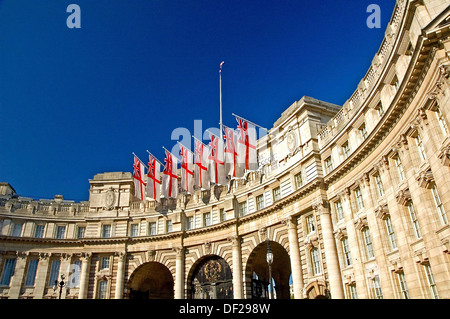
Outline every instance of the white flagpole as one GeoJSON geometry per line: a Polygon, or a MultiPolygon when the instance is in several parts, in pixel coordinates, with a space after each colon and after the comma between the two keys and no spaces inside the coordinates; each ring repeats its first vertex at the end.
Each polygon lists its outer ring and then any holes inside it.
{"type": "Polygon", "coordinates": [[[140,158],[133,152],[131,153],[142,163],[144,167],[148,169],[148,168],[140,158]]]}
{"type": "Polygon", "coordinates": [[[241,119],[251,124],[253,124],[253,125],[265,130],[268,131],[267,128],[265,128],[246,119],[240,116],[235,114],[236,113],[232,113],[232,115],[241,119]]]}
{"type": "Polygon", "coordinates": [[[149,155],[153,157],[152,158],[156,160],[160,165],[164,165],[160,162],[162,161],[160,161],[151,153],[147,150],[146,150],[149,155]]]}
{"type": "Polygon", "coordinates": [[[221,74],[222,70],[222,67],[224,63],[224,61],[223,60],[220,64],[219,76],[220,78],[220,124],[220,134],[222,134],[222,78],[221,74]]]}

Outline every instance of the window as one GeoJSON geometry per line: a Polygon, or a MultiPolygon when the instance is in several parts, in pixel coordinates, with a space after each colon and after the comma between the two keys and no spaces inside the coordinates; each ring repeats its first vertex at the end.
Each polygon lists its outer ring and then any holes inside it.
{"type": "Polygon", "coordinates": [[[418,239],[422,237],[418,221],[417,217],[415,213],[414,207],[412,201],[407,206],[409,212],[410,218],[413,228],[414,233],[416,238],[418,239]]]}
{"type": "Polygon", "coordinates": [[[403,271],[401,271],[397,273],[397,276],[399,283],[401,295],[402,295],[403,299],[410,299],[410,298],[406,282],[405,276],[403,271]]]}
{"type": "Polygon", "coordinates": [[[2,274],[0,280],[0,285],[4,286],[8,286],[10,285],[11,277],[13,276],[15,268],[16,259],[14,258],[9,258],[5,259],[3,266],[2,274]]]}
{"type": "Polygon", "coordinates": [[[56,234],[56,238],[59,239],[64,239],[65,237],[65,233],[66,227],[64,226],[57,226],[56,234]]]}
{"type": "Polygon", "coordinates": [[[443,205],[440,199],[437,189],[436,185],[433,185],[433,186],[431,189],[439,216],[442,223],[443,224],[447,224],[448,222],[445,211],[444,210],[443,205]]]}
{"type": "Polygon", "coordinates": [[[25,282],[25,286],[34,286],[38,263],[40,261],[37,259],[33,259],[29,261],[28,266],[27,274],[25,282]]]}
{"type": "Polygon", "coordinates": [[[372,241],[369,229],[367,226],[366,228],[364,228],[362,232],[363,234],[364,243],[366,248],[366,255],[368,259],[374,258],[373,244],[372,241]]]}
{"type": "Polygon", "coordinates": [[[188,218],[187,216],[187,226],[186,224],[187,230],[190,230],[194,228],[194,218],[193,216],[189,216],[188,218]]]}
{"type": "Polygon", "coordinates": [[[396,92],[399,88],[399,84],[400,85],[399,81],[396,75],[394,75],[394,77],[392,81],[391,80],[391,84],[395,89],[396,92]]]}
{"type": "Polygon", "coordinates": [[[106,299],[107,297],[107,281],[105,280],[101,280],[103,281],[99,281],[98,286],[98,299],[106,299]]]}
{"type": "Polygon", "coordinates": [[[20,237],[22,233],[23,224],[17,223],[19,224],[14,223],[12,232],[12,236],[15,237],[20,237]]]}
{"type": "Polygon", "coordinates": [[[34,238],[43,238],[44,232],[44,225],[41,225],[37,224],[36,226],[35,224],[34,238]]]}
{"type": "Polygon", "coordinates": [[[131,224],[131,231],[130,229],[131,233],[130,235],[131,237],[135,237],[139,236],[139,224],[131,224]]]}
{"type": "Polygon", "coordinates": [[[312,248],[310,254],[311,254],[311,258],[313,275],[317,275],[321,273],[320,260],[319,256],[319,252],[318,248],[312,248]]]}
{"type": "Polygon", "coordinates": [[[385,220],[385,223],[388,236],[390,245],[392,250],[395,250],[397,247],[396,239],[392,224],[390,216],[387,216],[385,220]]]}
{"type": "Polygon", "coordinates": [[[264,196],[263,194],[256,196],[256,202],[257,210],[262,210],[264,207],[264,196]]]}
{"type": "Polygon", "coordinates": [[[361,190],[359,187],[355,189],[355,194],[357,205],[358,210],[360,210],[364,209],[364,202],[361,190]]]}
{"type": "Polygon", "coordinates": [[[375,276],[372,280],[373,287],[374,291],[375,299],[383,299],[383,298],[380,281],[379,276],[375,276]]]}
{"type": "Polygon", "coordinates": [[[167,220],[166,223],[166,232],[169,233],[173,231],[173,225],[171,220],[167,220]]]}
{"type": "Polygon", "coordinates": [[[333,163],[332,158],[330,155],[329,157],[325,159],[325,170],[328,175],[333,169],[333,163]]]}
{"type": "Polygon", "coordinates": [[[443,114],[441,112],[441,108],[440,110],[439,105],[436,109],[436,115],[440,125],[442,131],[444,136],[447,135],[448,135],[449,132],[448,127],[444,118],[443,114]]]}
{"type": "Polygon", "coordinates": [[[426,263],[424,266],[426,271],[427,279],[430,289],[432,295],[434,299],[439,299],[439,296],[437,290],[436,285],[432,271],[429,263],[426,263]]]}
{"type": "Polygon", "coordinates": [[[363,140],[365,140],[367,138],[368,134],[365,123],[363,124],[359,127],[359,131],[363,140]]]}
{"type": "Polygon", "coordinates": [[[350,284],[349,286],[348,284],[348,289],[350,297],[350,299],[358,299],[357,291],[356,288],[356,284],[350,284]]]}
{"type": "Polygon", "coordinates": [[[280,187],[277,187],[273,189],[273,196],[274,202],[280,200],[281,196],[280,187]]]}
{"type": "Polygon", "coordinates": [[[76,260],[72,265],[71,263],[71,272],[69,275],[69,287],[79,287],[80,282],[81,268],[82,263],[80,260],[76,260]]]}
{"type": "Polygon", "coordinates": [[[417,138],[416,136],[415,140],[418,150],[419,154],[422,161],[426,159],[426,154],[424,149],[423,142],[420,136],[421,135],[417,135],[417,138]]]}
{"type": "Polygon", "coordinates": [[[300,188],[303,185],[302,176],[301,172],[299,173],[294,176],[295,188],[296,190],[300,188]]]}
{"type": "Polygon", "coordinates": [[[51,263],[51,268],[49,280],[48,286],[53,286],[55,285],[55,281],[58,281],[60,268],[60,260],[53,260],[52,265],[51,263]]]}
{"type": "Polygon", "coordinates": [[[344,155],[344,159],[347,159],[350,155],[351,152],[350,147],[348,141],[346,142],[342,145],[342,150],[344,155]]]}
{"type": "Polygon", "coordinates": [[[404,180],[405,178],[405,176],[402,164],[399,157],[397,155],[394,159],[395,165],[397,169],[397,171],[400,181],[404,180]]]}
{"type": "Polygon", "coordinates": [[[222,209],[221,207],[220,211],[221,221],[226,221],[227,219],[226,213],[223,207],[222,209]]]}
{"type": "Polygon", "coordinates": [[[150,222],[149,225],[149,234],[150,236],[158,234],[157,233],[157,231],[156,222],[150,222]]]}
{"type": "Polygon", "coordinates": [[[381,197],[384,195],[384,189],[383,184],[381,178],[381,177],[378,172],[374,177],[375,177],[376,186],[377,186],[378,195],[381,197]]]}
{"type": "Polygon", "coordinates": [[[85,234],[86,227],[82,226],[78,226],[77,229],[77,238],[80,239],[84,238],[85,234]]]}
{"type": "Polygon", "coordinates": [[[341,201],[340,200],[336,202],[335,203],[335,209],[338,222],[339,221],[343,219],[344,218],[344,214],[341,201]]]}
{"type": "Polygon", "coordinates": [[[380,102],[375,109],[377,112],[379,117],[381,118],[384,114],[384,109],[382,103],[380,102]]]}
{"type": "Polygon", "coordinates": [[[100,264],[101,269],[109,269],[110,263],[110,257],[102,257],[101,260],[101,266],[100,264]]]}
{"type": "Polygon", "coordinates": [[[203,214],[203,224],[206,228],[206,226],[210,226],[211,224],[211,213],[209,212],[207,212],[203,214]]]}
{"type": "Polygon", "coordinates": [[[307,233],[309,234],[315,231],[314,216],[312,215],[310,215],[306,217],[306,219],[307,233]]]}
{"type": "Polygon", "coordinates": [[[351,254],[347,237],[344,237],[341,242],[344,255],[344,258],[345,264],[347,267],[352,265],[352,261],[351,254]]]}
{"type": "Polygon", "coordinates": [[[247,213],[247,202],[245,201],[240,203],[239,204],[239,210],[240,216],[245,216],[247,213]]]}
{"type": "Polygon", "coordinates": [[[111,225],[103,225],[102,228],[102,238],[110,238],[111,236],[111,225]]]}

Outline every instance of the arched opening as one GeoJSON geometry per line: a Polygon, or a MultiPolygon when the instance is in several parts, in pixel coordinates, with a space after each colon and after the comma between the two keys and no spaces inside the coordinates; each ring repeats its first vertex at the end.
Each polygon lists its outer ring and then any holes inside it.
{"type": "Polygon", "coordinates": [[[172,274],[168,268],[162,264],[157,262],[148,262],[137,268],[130,277],[128,284],[129,292],[129,299],[174,299],[174,283],[172,274]]]}
{"type": "Polygon", "coordinates": [[[195,299],[233,299],[233,293],[232,272],[227,262],[219,256],[211,255],[200,259],[193,266],[188,277],[188,283],[189,287],[187,292],[188,298],[195,299]]]}
{"type": "Polygon", "coordinates": [[[307,298],[310,299],[329,299],[329,292],[326,286],[326,283],[321,280],[316,280],[307,285],[305,289],[307,298]]]}
{"type": "Polygon", "coordinates": [[[264,242],[255,247],[250,255],[247,263],[245,272],[246,276],[246,282],[251,284],[251,288],[247,287],[247,291],[252,299],[269,299],[273,293],[273,299],[290,299],[290,286],[291,270],[290,259],[288,253],[281,245],[273,241],[269,241],[270,249],[273,255],[273,260],[271,267],[272,286],[271,288],[269,277],[269,265],[267,261],[268,243],[264,242]]]}

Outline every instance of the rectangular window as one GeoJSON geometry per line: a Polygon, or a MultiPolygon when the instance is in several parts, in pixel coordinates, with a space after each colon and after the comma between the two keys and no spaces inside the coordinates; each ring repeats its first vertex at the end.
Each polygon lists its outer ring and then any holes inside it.
{"type": "Polygon", "coordinates": [[[448,135],[449,131],[444,117],[439,106],[436,109],[436,115],[440,125],[442,131],[444,136],[448,135]]]}
{"type": "Polygon", "coordinates": [[[39,224],[35,225],[34,239],[35,238],[43,238],[44,234],[44,225],[40,225],[39,224]]]}
{"type": "Polygon", "coordinates": [[[56,234],[56,238],[59,239],[64,239],[65,237],[65,233],[66,227],[64,226],[57,226],[56,234]]]}
{"type": "Polygon", "coordinates": [[[359,127],[359,131],[363,140],[365,140],[367,138],[368,134],[365,123],[363,124],[359,127]]]}
{"type": "Polygon", "coordinates": [[[317,275],[321,273],[320,261],[319,252],[318,248],[313,248],[311,251],[311,259],[312,265],[313,275],[317,275]]]}
{"type": "Polygon", "coordinates": [[[149,225],[149,235],[152,236],[157,234],[157,231],[156,222],[150,222],[149,225]]]}
{"type": "Polygon", "coordinates": [[[347,237],[346,237],[342,239],[341,244],[342,242],[342,247],[344,255],[344,258],[345,264],[347,267],[352,265],[352,261],[351,254],[349,246],[348,239],[347,237]]]}
{"type": "Polygon", "coordinates": [[[10,285],[11,277],[13,276],[15,268],[16,259],[14,258],[6,258],[3,265],[2,275],[0,279],[0,285],[3,286],[8,286],[10,285]]]}
{"type": "Polygon", "coordinates": [[[332,158],[330,155],[329,157],[325,159],[325,170],[328,175],[334,168],[333,167],[333,163],[332,158]]]}
{"type": "Polygon", "coordinates": [[[27,274],[25,282],[25,286],[34,286],[38,263],[40,261],[37,259],[33,259],[29,261],[28,266],[27,274]]]}
{"type": "Polygon", "coordinates": [[[395,250],[397,247],[396,239],[392,224],[390,216],[387,216],[385,220],[385,223],[388,236],[390,245],[392,250],[395,250]]]}
{"type": "Polygon", "coordinates": [[[444,210],[444,208],[439,196],[436,185],[433,185],[433,186],[431,189],[437,210],[442,224],[447,224],[448,222],[446,214],[444,210]]]}
{"type": "Polygon", "coordinates": [[[380,102],[375,109],[377,112],[379,117],[381,118],[384,114],[384,109],[382,103],[380,102]]]}
{"type": "Polygon", "coordinates": [[[426,155],[425,150],[423,144],[423,142],[420,136],[421,135],[417,135],[417,138],[416,136],[415,140],[418,150],[419,154],[422,161],[426,159],[426,155]]]}
{"type": "Polygon", "coordinates": [[[427,263],[424,265],[426,272],[427,278],[431,293],[434,299],[439,299],[439,296],[437,290],[436,285],[432,271],[429,263],[427,263]]]}
{"type": "Polygon", "coordinates": [[[84,238],[85,234],[86,227],[82,226],[78,226],[80,227],[77,227],[77,238],[80,239],[84,238]]]}
{"type": "Polygon", "coordinates": [[[355,194],[357,205],[358,210],[360,210],[364,209],[364,202],[361,190],[359,187],[355,189],[355,194]]]}
{"type": "Polygon", "coordinates": [[[348,141],[346,142],[342,145],[342,150],[344,155],[344,159],[347,159],[350,155],[351,152],[350,147],[348,141]]]}
{"type": "Polygon", "coordinates": [[[337,201],[336,203],[335,201],[335,207],[337,219],[339,221],[343,219],[344,218],[344,214],[341,201],[337,201]]]}
{"type": "Polygon", "coordinates": [[[240,216],[245,216],[247,213],[247,202],[245,201],[240,203],[239,204],[239,210],[240,216]]]}
{"type": "Polygon", "coordinates": [[[406,282],[405,276],[403,271],[401,271],[397,273],[398,281],[399,281],[400,291],[403,299],[410,299],[410,298],[406,282]]]}
{"type": "Polygon", "coordinates": [[[375,276],[372,280],[373,284],[375,299],[383,299],[383,298],[380,281],[379,276],[375,276]]]}
{"type": "Polygon", "coordinates": [[[396,92],[399,88],[400,83],[399,82],[397,75],[394,75],[394,77],[391,83],[391,84],[395,89],[396,92]]]}
{"type": "Polygon", "coordinates": [[[173,225],[171,220],[167,220],[166,225],[166,232],[169,233],[173,231],[173,225]]]}
{"type": "Polygon", "coordinates": [[[51,265],[51,269],[50,274],[48,285],[50,286],[54,286],[55,285],[55,281],[58,281],[59,277],[60,265],[60,260],[53,260],[51,265]]]}
{"type": "Polygon", "coordinates": [[[294,176],[295,188],[296,190],[300,188],[301,188],[302,184],[303,186],[302,176],[301,172],[299,173],[294,176]]]}
{"type": "Polygon", "coordinates": [[[280,200],[281,196],[280,187],[277,187],[273,189],[273,197],[275,203],[277,201],[280,200]]]}
{"type": "Polygon", "coordinates": [[[263,194],[256,196],[256,202],[257,210],[262,210],[264,207],[264,196],[263,194]]]}
{"type": "Polygon", "coordinates": [[[101,260],[101,269],[109,269],[110,263],[110,257],[102,257],[101,260]]]}
{"type": "Polygon", "coordinates": [[[356,288],[356,284],[350,284],[348,287],[349,292],[350,296],[350,299],[358,299],[357,291],[356,288]]]}
{"type": "Polygon", "coordinates": [[[409,212],[410,218],[413,228],[414,233],[417,239],[421,238],[422,237],[420,229],[419,224],[414,208],[412,201],[407,206],[409,212]]]}
{"type": "Polygon", "coordinates": [[[17,223],[19,224],[14,224],[13,227],[12,236],[15,237],[20,237],[22,233],[23,224],[17,223]]]}
{"type": "Polygon", "coordinates": [[[398,175],[400,180],[401,181],[405,179],[405,176],[403,167],[399,157],[397,155],[394,159],[397,170],[398,175]]]}
{"type": "Polygon", "coordinates": [[[71,271],[69,275],[69,286],[70,288],[79,287],[80,281],[80,280],[82,261],[78,260],[77,260],[72,264],[71,265],[71,271]]]}
{"type": "Polygon", "coordinates": [[[111,225],[103,225],[102,228],[102,238],[110,238],[111,236],[111,225]]]}
{"type": "Polygon", "coordinates": [[[188,218],[187,216],[187,226],[186,224],[187,230],[190,230],[194,228],[194,220],[193,216],[189,216],[188,218]]]}
{"type": "Polygon", "coordinates": [[[376,186],[377,186],[378,195],[381,197],[384,195],[384,189],[383,184],[381,178],[381,177],[378,172],[374,177],[375,177],[376,186]]]}
{"type": "Polygon", "coordinates": [[[366,250],[366,254],[368,259],[374,258],[373,244],[372,241],[370,234],[369,228],[367,227],[362,231],[366,250]]]}
{"type": "Polygon", "coordinates": [[[210,226],[211,224],[211,213],[209,212],[207,212],[203,214],[203,223],[204,227],[210,226]]]}
{"type": "Polygon", "coordinates": [[[307,230],[308,234],[309,234],[315,231],[314,216],[312,215],[310,215],[306,217],[306,222],[307,230]]]}
{"type": "Polygon", "coordinates": [[[221,208],[220,211],[221,220],[222,222],[227,220],[226,212],[225,212],[224,208],[221,208]]]}
{"type": "Polygon", "coordinates": [[[131,224],[131,237],[135,237],[139,236],[139,224],[131,224]]]}
{"type": "Polygon", "coordinates": [[[107,297],[107,281],[105,280],[101,280],[103,281],[99,281],[98,292],[98,299],[106,299],[107,297]]]}

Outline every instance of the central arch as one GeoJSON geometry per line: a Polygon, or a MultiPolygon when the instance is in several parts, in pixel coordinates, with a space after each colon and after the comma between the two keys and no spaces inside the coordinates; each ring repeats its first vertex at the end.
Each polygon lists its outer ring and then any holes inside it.
{"type": "MultiPolygon", "coordinates": [[[[267,242],[263,242],[256,246],[249,256],[245,271],[246,283],[251,283],[251,287],[247,287],[247,294],[253,299],[267,299],[270,297],[269,274],[269,268],[266,257],[267,253],[267,242]]],[[[283,246],[276,242],[270,240],[270,245],[273,255],[273,263],[271,267],[272,281],[274,288],[273,294],[275,299],[290,299],[290,290],[291,268],[290,259],[289,255],[283,246]]]]}
{"type": "Polygon", "coordinates": [[[233,299],[233,291],[232,274],[231,269],[227,262],[222,257],[215,255],[208,255],[198,260],[192,267],[188,277],[188,290],[187,292],[188,298],[195,299],[233,299]]]}
{"type": "Polygon", "coordinates": [[[174,283],[172,274],[166,266],[157,262],[148,262],[138,267],[132,274],[128,282],[129,294],[129,299],[174,299],[174,283]]]}

